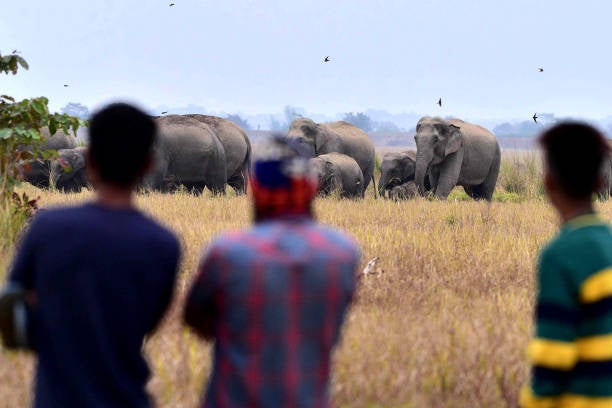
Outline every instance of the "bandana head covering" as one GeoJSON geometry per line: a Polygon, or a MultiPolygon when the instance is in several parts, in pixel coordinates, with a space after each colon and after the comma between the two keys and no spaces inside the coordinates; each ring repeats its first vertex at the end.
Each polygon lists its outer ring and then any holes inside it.
{"type": "Polygon", "coordinates": [[[277,137],[267,142],[262,146],[261,151],[254,163],[250,180],[250,184],[255,210],[255,217],[257,221],[283,216],[312,216],[311,206],[318,189],[318,181],[309,164],[308,158],[298,153],[298,150],[294,149],[283,138],[277,137]]]}

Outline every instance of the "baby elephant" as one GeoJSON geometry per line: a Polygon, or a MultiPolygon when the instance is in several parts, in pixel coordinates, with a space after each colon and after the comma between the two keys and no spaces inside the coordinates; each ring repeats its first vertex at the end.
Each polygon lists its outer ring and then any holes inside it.
{"type": "Polygon", "coordinates": [[[310,159],[310,163],[319,178],[319,195],[326,196],[335,191],[339,192],[341,198],[363,198],[364,194],[364,180],[362,171],[357,162],[352,158],[346,155],[338,153],[328,153],[310,159]]]}
{"type": "Polygon", "coordinates": [[[86,147],[78,147],[70,149],[62,149],[58,150],[58,157],[51,165],[51,177],[56,188],[61,191],[68,192],[80,192],[83,187],[87,187],[88,183],[86,178],[85,161],[86,147]]]}
{"type": "Polygon", "coordinates": [[[416,153],[414,150],[406,150],[408,151],[396,152],[390,152],[385,154],[380,167],[381,171],[378,188],[379,188],[379,195],[383,197],[395,187],[412,180],[414,180],[415,171],[416,153]]]}
{"type": "Polygon", "coordinates": [[[393,187],[390,192],[390,198],[397,201],[400,200],[406,200],[414,198],[419,195],[418,188],[415,182],[411,181],[406,183],[393,187]]]}

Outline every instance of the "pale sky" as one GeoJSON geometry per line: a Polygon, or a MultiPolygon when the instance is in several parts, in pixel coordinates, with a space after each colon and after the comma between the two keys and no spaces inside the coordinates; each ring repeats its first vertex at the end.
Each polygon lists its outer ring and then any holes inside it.
{"type": "Polygon", "coordinates": [[[92,108],[110,100],[129,99],[153,111],[160,106],[200,105],[209,110],[250,114],[282,111],[285,105],[299,106],[311,112],[334,113],[374,108],[397,112],[450,115],[465,118],[530,118],[534,112],[553,112],[558,116],[600,118],[612,115],[612,22],[612,2],[601,0],[507,0],[483,1],[453,0],[389,1],[335,0],[293,1],[251,0],[172,0],[176,6],[169,7],[170,0],[53,0],[2,1],[0,20],[0,50],[4,55],[17,48],[30,64],[30,70],[13,77],[0,76],[0,92],[21,98],[44,95],[49,97],[55,111],[69,102],[80,102],[92,108]],[[435,104],[440,96],[444,101],[441,109],[435,104]],[[331,63],[321,62],[329,54],[331,63]]]}

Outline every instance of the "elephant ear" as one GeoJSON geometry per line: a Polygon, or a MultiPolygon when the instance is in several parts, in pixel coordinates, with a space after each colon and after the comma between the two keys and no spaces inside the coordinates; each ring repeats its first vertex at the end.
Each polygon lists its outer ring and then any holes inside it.
{"type": "Polygon", "coordinates": [[[308,122],[306,122],[300,126],[300,129],[306,136],[311,137],[315,136],[317,132],[317,124],[313,122],[312,123],[308,122]]]}
{"type": "Polygon", "coordinates": [[[456,152],[460,149],[463,144],[463,136],[461,132],[459,127],[453,124],[449,124],[449,133],[445,149],[445,156],[456,152]]]}

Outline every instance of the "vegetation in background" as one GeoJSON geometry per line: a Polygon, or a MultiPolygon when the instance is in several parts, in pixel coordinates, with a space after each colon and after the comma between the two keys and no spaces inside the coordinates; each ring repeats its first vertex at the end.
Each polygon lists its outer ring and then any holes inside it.
{"type": "MultiPolygon", "coordinates": [[[[23,162],[26,169],[28,160],[51,158],[56,153],[51,151],[40,151],[39,147],[44,141],[40,131],[44,127],[48,127],[52,136],[59,128],[68,133],[71,129],[74,133],[82,123],[79,119],[66,114],[50,113],[48,109],[48,98],[41,97],[17,101],[9,95],[0,94],[0,237],[0,251],[11,245],[16,235],[25,221],[34,211],[37,207],[37,199],[32,199],[25,193],[18,194],[15,189],[19,182],[23,162]],[[24,150],[24,146],[32,147],[24,150]]],[[[20,68],[29,69],[27,61],[16,52],[8,55],[0,55],[0,74],[17,74],[20,68]]]]}

